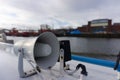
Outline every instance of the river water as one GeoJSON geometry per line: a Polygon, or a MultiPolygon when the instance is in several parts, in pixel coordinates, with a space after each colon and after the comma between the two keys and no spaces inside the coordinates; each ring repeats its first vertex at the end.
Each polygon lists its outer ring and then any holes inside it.
{"type": "MultiPolygon", "coordinates": [[[[119,53],[120,49],[120,39],[110,38],[89,38],[73,37],[58,37],[58,40],[70,40],[71,50],[72,53],[79,55],[92,57],[97,58],[104,59],[113,60],[115,61],[116,59],[116,55],[119,53]]],[[[24,38],[25,37],[8,37],[8,39],[13,39],[16,43],[16,41],[23,40],[23,39],[26,40],[28,39],[28,37],[24,38]]],[[[29,37],[29,39],[31,38],[35,38],[33,37],[29,37]]]]}
{"type": "Polygon", "coordinates": [[[57,39],[62,40],[70,40],[71,50],[71,52],[76,54],[79,55],[89,56],[92,57],[105,59],[112,60],[116,60],[116,55],[119,53],[120,49],[120,39],[112,38],[89,38],[73,37],[61,37],[57,39]]]}

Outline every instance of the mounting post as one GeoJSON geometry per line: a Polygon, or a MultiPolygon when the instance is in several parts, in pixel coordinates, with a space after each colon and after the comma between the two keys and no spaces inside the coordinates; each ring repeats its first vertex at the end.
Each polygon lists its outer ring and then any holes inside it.
{"type": "Polygon", "coordinates": [[[28,72],[24,72],[23,65],[24,67],[23,63],[24,51],[23,47],[22,49],[19,50],[19,54],[18,63],[18,68],[19,76],[22,78],[28,77],[37,73],[34,68],[33,70],[32,70],[28,72]]]}
{"type": "Polygon", "coordinates": [[[64,75],[65,72],[64,71],[64,49],[60,49],[60,73],[63,77],[64,75]]]}

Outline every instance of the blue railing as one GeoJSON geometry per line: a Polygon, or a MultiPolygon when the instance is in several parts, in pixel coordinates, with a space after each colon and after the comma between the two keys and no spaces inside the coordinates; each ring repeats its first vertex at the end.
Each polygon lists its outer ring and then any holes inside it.
{"type": "MultiPolygon", "coordinates": [[[[89,63],[98,65],[107,67],[111,68],[115,68],[114,67],[116,63],[112,61],[105,60],[93,58],[80,56],[74,55],[72,55],[72,59],[75,60],[89,63]]],[[[120,72],[120,65],[119,65],[117,70],[120,72]]]]}

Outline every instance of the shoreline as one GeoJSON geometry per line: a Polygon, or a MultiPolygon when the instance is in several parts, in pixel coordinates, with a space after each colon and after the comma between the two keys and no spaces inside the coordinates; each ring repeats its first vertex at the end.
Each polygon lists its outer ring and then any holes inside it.
{"type": "Polygon", "coordinates": [[[85,33],[81,34],[72,34],[60,35],[55,35],[58,37],[79,37],[92,38],[120,38],[120,34],[91,34],[93,33],[89,34],[83,34],[85,33]]]}

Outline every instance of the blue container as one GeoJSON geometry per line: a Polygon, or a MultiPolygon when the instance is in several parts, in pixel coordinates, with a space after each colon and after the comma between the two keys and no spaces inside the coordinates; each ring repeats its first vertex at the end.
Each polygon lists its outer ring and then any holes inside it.
{"type": "Polygon", "coordinates": [[[76,29],[76,30],[71,31],[70,34],[81,34],[81,32],[80,31],[76,29]]]}

